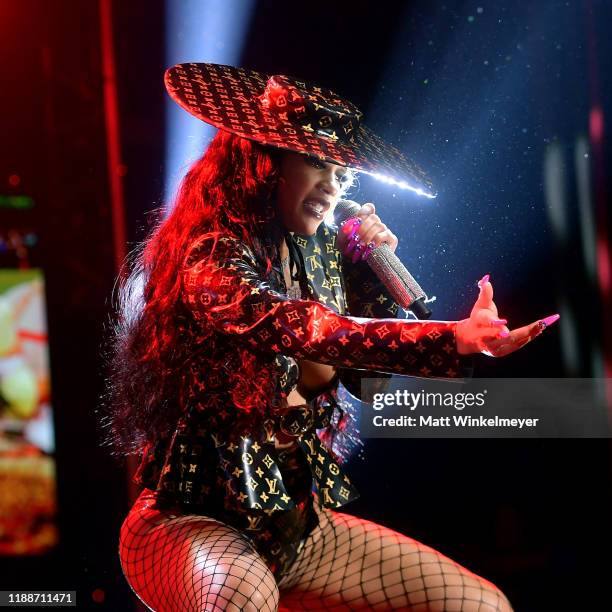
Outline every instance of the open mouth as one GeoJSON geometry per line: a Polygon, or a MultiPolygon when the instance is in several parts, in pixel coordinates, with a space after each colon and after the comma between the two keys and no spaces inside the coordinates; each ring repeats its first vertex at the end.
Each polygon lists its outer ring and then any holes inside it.
{"type": "Polygon", "coordinates": [[[319,220],[322,220],[328,207],[323,204],[314,200],[308,200],[304,202],[304,207],[307,212],[319,220]]]}

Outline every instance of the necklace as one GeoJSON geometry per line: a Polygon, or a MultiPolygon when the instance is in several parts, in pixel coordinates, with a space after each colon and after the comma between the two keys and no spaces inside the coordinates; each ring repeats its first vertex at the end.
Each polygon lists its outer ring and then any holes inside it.
{"type": "Polygon", "coordinates": [[[290,299],[296,300],[301,299],[302,294],[301,293],[301,288],[298,283],[294,281],[292,285],[291,286],[287,288],[287,297],[290,299]]]}
{"type": "MultiPolygon", "coordinates": [[[[296,299],[301,299],[301,289],[299,283],[292,278],[290,273],[290,283],[287,287],[287,296],[291,299],[298,300],[296,299]]],[[[281,260],[281,266],[284,272],[289,266],[290,256],[288,255],[281,260]]]]}

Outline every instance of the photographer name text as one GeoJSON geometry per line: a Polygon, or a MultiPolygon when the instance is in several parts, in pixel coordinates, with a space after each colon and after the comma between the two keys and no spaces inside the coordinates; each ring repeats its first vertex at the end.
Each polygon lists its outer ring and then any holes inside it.
{"type": "Polygon", "coordinates": [[[491,417],[459,415],[436,417],[429,415],[410,416],[404,415],[393,418],[388,418],[381,415],[375,415],[372,420],[373,425],[377,427],[438,427],[442,428],[447,427],[473,427],[477,428],[490,427],[508,427],[521,429],[525,427],[536,427],[540,418],[506,418],[497,416],[491,417]]]}

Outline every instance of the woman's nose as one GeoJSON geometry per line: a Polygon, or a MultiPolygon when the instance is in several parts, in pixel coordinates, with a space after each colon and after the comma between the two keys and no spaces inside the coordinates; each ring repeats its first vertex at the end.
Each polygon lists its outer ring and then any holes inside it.
{"type": "Polygon", "coordinates": [[[334,197],[339,193],[339,189],[333,175],[332,176],[326,177],[320,181],[319,186],[320,189],[332,197],[334,197]]]}

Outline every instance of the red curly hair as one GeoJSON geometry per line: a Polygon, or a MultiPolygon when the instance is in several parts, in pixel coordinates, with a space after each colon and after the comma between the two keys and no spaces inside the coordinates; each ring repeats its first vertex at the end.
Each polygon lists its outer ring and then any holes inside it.
{"type": "Polygon", "coordinates": [[[180,302],[181,276],[191,244],[200,236],[224,234],[235,237],[251,248],[268,275],[273,273],[272,265],[282,235],[273,201],[279,170],[280,152],[220,130],[202,157],[194,163],[182,181],[174,206],[166,219],[159,210],[159,220],[150,235],[133,255],[130,273],[120,284],[116,303],[117,317],[109,338],[107,357],[109,372],[100,421],[104,430],[103,441],[117,455],[136,454],[142,446],[168,433],[181,414],[181,365],[187,356],[181,352],[181,329],[177,322],[177,309],[180,302]]]}

